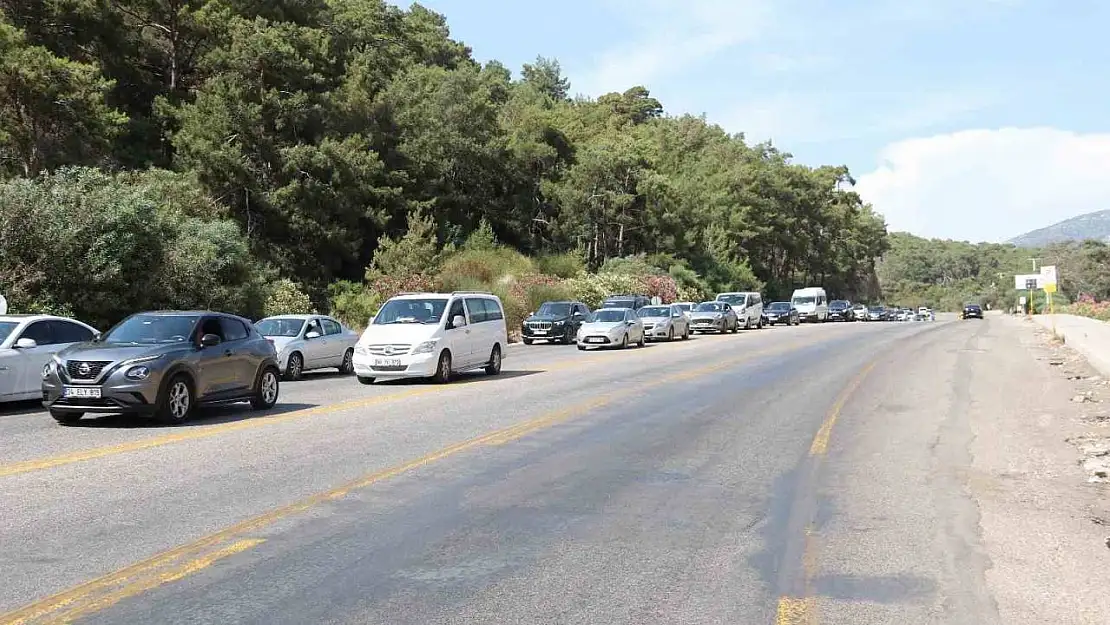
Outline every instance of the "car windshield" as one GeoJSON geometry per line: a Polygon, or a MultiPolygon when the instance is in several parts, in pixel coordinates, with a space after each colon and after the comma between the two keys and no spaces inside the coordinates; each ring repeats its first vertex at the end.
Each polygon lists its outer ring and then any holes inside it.
{"type": "Polygon", "coordinates": [[[200,315],[171,315],[137,314],[126,319],[106,333],[101,340],[106,343],[121,344],[154,344],[183,342],[188,341],[201,317],[200,315]]]}
{"type": "Polygon", "coordinates": [[[659,317],[669,317],[671,313],[669,307],[663,306],[650,306],[642,308],[638,311],[638,315],[642,318],[659,317]]]}
{"type": "Polygon", "coordinates": [[[264,337],[295,337],[299,335],[306,320],[295,318],[269,318],[259,321],[255,326],[264,337]]]}
{"type": "Polygon", "coordinates": [[[717,301],[726,302],[733,305],[742,305],[747,301],[747,296],[743,294],[722,294],[717,296],[717,301]]]}
{"type": "Polygon", "coordinates": [[[700,312],[719,312],[724,310],[724,305],[720,302],[703,302],[696,307],[695,311],[700,312]]]}
{"type": "Polygon", "coordinates": [[[567,303],[559,303],[547,302],[540,306],[536,314],[539,315],[561,317],[569,316],[571,308],[571,304],[567,303]]]}
{"type": "Polygon", "coordinates": [[[409,324],[438,324],[447,305],[447,299],[441,298],[431,298],[423,299],[405,298],[390,300],[383,306],[374,319],[373,324],[379,325],[408,323],[409,324]]]}
{"type": "Polygon", "coordinates": [[[676,304],[677,307],[684,311],[688,312],[692,310],[694,306],[695,305],[688,303],[683,303],[681,304],[676,304]]]}
{"type": "Polygon", "coordinates": [[[625,318],[625,312],[622,310],[599,310],[594,313],[593,318],[593,322],[609,323],[616,322],[622,322],[625,318]]]}
{"type": "Polygon", "coordinates": [[[794,297],[792,300],[794,304],[814,304],[817,299],[813,296],[801,296],[799,297],[794,297]]]}
{"type": "Polygon", "coordinates": [[[602,306],[605,308],[635,308],[635,300],[628,298],[622,298],[620,299],[610,299],[605,301],[602,306]]]}
{"type": "Polygon", "coordinates": [[[16,322],[10,322],[6,321],[4,322],[0,322],[0,343],[7,339],[13,331],[20,325],[16,322]]]}
{"type": "Polygon", "coordinates": [[[835,309],[841,309],[848,308],[850,304],[846,301],[837,300],[830,302],[829,307],[835,309]]]}
{"type": "Polygon", "coordinates": [[[870,312],[875,313],[881,313],[885,310],[881,307],[874,307],[870,309],[870,312]]]}
{"type": "Polygon", "coordinates": [[[774,302],[769,304],[767,308],[769,310],[789,310],[791,306],[789,302],[774,302]]]}

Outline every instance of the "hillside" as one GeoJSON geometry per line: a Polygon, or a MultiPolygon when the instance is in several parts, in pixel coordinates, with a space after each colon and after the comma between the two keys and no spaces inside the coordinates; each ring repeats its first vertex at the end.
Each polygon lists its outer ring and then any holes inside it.
{"type": "Polygon", "coordinates": [[[1032,231],[1011,239],[1009,243],[1026,248],[1047,246],[1053,243],[1068,241],[1076,241],[1090,239],[1102,241],[1110,241],[1110,209],[1086,214],[1071,218],[1049,226],[1032,231]]]}

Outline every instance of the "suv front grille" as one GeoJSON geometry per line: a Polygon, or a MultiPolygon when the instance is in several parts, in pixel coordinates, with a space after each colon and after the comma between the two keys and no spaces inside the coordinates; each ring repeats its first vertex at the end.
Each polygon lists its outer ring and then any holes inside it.
{"type": "Polygon", "coordinates": [[[93,380],[97,378],[105,367],[110,364],[110,361],[66,361],[66,372],[71,379],[78,380],[93,380]]]}
{"type": "Polygon", "coordinates": [[[412,344],[372,344],[365,347],[370,354],[377,356],[391,356],[408,354],[412,347],[412,344]]]}
{"type": "Polygon", "coordinates": [[[530,321],[526,323],[526,324],[529,329],[534,330],[551,330],[553,325],[552,322],[546,321],[530,321]]]}

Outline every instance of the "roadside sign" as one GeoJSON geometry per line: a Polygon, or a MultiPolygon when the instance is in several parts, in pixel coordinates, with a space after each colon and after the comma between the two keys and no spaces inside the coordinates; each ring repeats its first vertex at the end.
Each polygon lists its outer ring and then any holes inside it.
{"type": "Polygon", "coordinates": [[[1053,283],[1045,283],[1043,286],[1043,290],[1047,293],[1055,293],[1057,290],[1056,285],[1053,281],[1053,283]]]}
{"type": "Polygon", "coordinates": [[[0,315],[4,315],[7,314],[7,301],[5,297],[0,293],[0,315]]]}
{"type": "Polygon", "coordinates": [[[1049,284],[1055,286],[1057,282],[1057,267],[1052,265],[1041,266],[1040,273],[1042,289],[1049,284]]]}
{"type": "Polygon", "coordinates": [[[1027,298],[1025,296],[1021,296],[1019,299],[1019,304],[1023,307],[1025,306],[1027,302],[1027,298]]]}
{"type": "Polygon", "coordinates": [[[1039,288],[1042,280],[1042,275],[1038,273],[1039,274],[1020,274],[1015,276],[1015,289],[1020,290],[1036,289],[1039,288]]]}

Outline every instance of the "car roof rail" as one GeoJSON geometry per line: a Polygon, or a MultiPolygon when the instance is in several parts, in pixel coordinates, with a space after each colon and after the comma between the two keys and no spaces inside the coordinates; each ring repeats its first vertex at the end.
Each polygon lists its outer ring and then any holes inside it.
{"type": "Polygon", "coordinates": [[[492,293],[488,291],[467,290],[465,291],[454,291],[451,293],[452,295],[471,294],[492,295],[492,293]]]}
{"type": "Polygon", "coordinates": [[[427,291],[404,291],[396,293],[397,296],[408,295],[416,295],[427,294],[427,291]]]}

